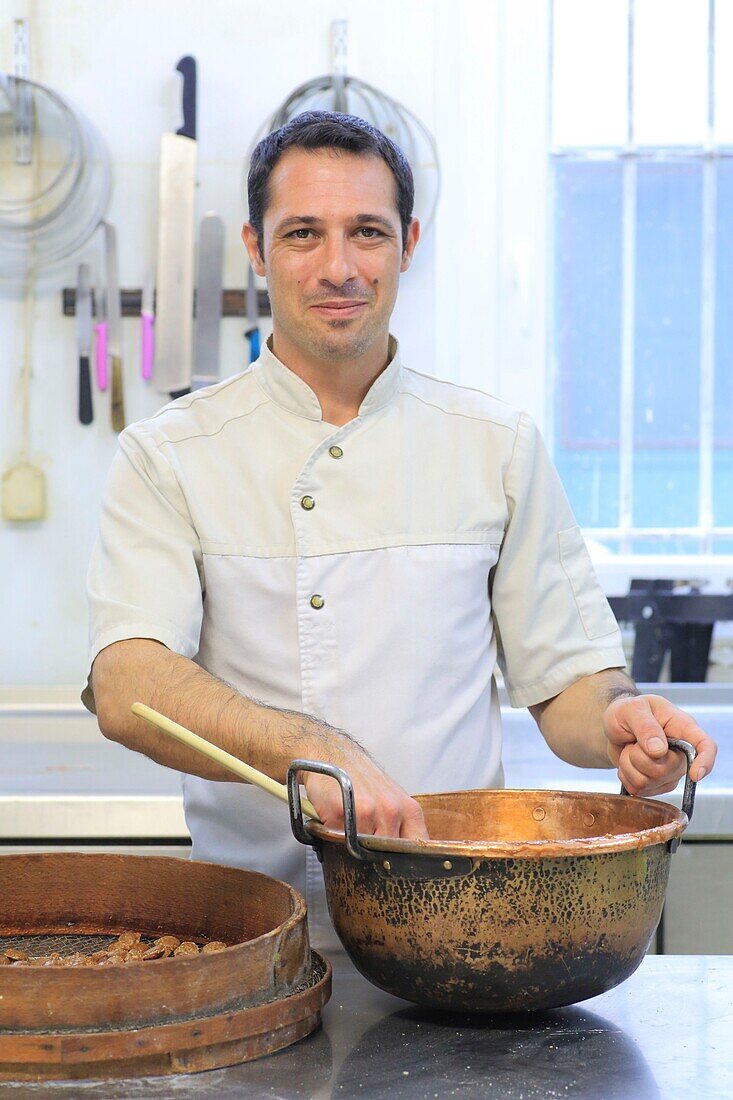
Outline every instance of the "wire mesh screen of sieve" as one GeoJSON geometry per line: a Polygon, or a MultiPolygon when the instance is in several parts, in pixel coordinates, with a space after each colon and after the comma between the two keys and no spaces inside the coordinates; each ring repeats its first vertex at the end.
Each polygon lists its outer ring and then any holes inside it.
{"type": "MultiPolygon", "coordinates": [[[[90,955],[97,951],[106,949],[118,941],[118,935],[108,933],[96,934],[22,934],[10,936],[0,936],[0,954],[10,949],[24,952],[31,958],[49,955],[56,952],[62,955],[79,954],[90,955]]],[[[140,942],[147,946],[153,944],[153,938],[142,937],[140,942]]]]}

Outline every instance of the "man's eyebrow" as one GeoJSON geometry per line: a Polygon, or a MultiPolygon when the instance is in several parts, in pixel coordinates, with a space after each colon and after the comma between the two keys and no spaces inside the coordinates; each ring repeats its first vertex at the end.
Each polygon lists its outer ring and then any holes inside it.
{"type": "Polygon", "coordinates": [[[363,225],[364,224],[377,224],[390,231],[394,231],[395,227],[390,220],[380,215],[374,214],[360,214],[355,219],[356,223],[363,225]]]}
{"type": "Polygon", "coordinates": [[[301,225],[309,225],[318,224],[320,220],[313,216],[307,216],[290,216],[286,218],[276,226],[276,230],[280,231],[296,224],[301,225]]]}
{"type": "MultiPolygon", "coordinates": [[[[314,216],[302,215],[304,216],[290,216],[282,220],[276,227],[276,232],[281,232],[295,225],[302,226],[320,225],[322,220],[314,216]]],[[[380,215],[374,214],[359,214],[354,218],[354,222],[359,225],[372,224],[376,224],[391,232],[395,232],[395,227],[390,220],[380,215]]]]}

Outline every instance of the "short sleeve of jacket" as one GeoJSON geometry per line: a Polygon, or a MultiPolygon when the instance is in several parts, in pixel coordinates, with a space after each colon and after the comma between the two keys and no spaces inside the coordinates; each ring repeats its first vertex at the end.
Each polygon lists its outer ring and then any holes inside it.
{"type": "Polygon", "coordinates": [[[576,523],[558,475],[535,424],[524,414],[520,415],[513,453],[505,474],[508,521],[491,584],[492,610],[497,637],[498,659],[512,707],[528,706],[550,699],[579,678],[612,667],[624,667],[625,661],[618,626],[596,577],[582,534],[576,523]]]}
{"type": "MultiPolygon", "coordinates": [[[[183,656],[194,657],[198,650],[202,618],[201,549],[189,511],[174,472],[162,449],[138,427],[122,433],[104,493],[98,538],[93,551],[87,581],[90,622],[90,665],[101,650],[116,641],[137,637],[156,639],[183,656]]],[[[94,709],[89,688],[81,696],[86,705],[94,709]]]]}

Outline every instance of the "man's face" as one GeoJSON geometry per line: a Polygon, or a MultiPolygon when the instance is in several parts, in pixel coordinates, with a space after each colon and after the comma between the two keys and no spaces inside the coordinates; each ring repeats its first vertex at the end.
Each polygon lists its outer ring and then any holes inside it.
{"type": "Polygon", "coordinates": [[[389,321],[397,294],[399,274],[408,269],[419,234],[419,224],[413,219],[404,250],[396,200],[396,182],[386,163],[376,156],[290,149],[280,158],[269,179],[269,201],[263,224],[264,257],[259,255],[254,229],[247,224],[242,233],[255,272],[266,277],[272,310],[276,348],[292,346],[310,358],[334,363],[357,358],[386,343],[389,321]]]}

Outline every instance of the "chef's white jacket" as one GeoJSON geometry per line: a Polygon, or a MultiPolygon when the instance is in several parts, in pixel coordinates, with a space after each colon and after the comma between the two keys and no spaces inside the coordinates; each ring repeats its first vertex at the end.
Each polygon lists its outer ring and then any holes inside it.
{"type": "MultiPolygon", "coordinates": [[[[584,542],[543,442],[530,418],[493,397],[406,368],[392,339],[390,363],[372,385],[353,420],[340,428],[324,421],[316,394],[265,347],[258,361],[239,375],[178,400],[122,433],[104,497],[100,531],[88,577],[91,618],[91,658],[116,640],[153,637],[259,701],[316,716],[353,734],[400,784],[412,793],[502,785],[501,728],[494,673],[498,662],[514,707],[550,699],[581,676],[625,664],[616,622],[595,577],[584,542]]],[[[256,788],[183,776],[184,799],[194,858],[245,866],[288,880],[307,894],[314,941],[327,944],[320,867],[290,833],[287,809],[256,788]]]]}

